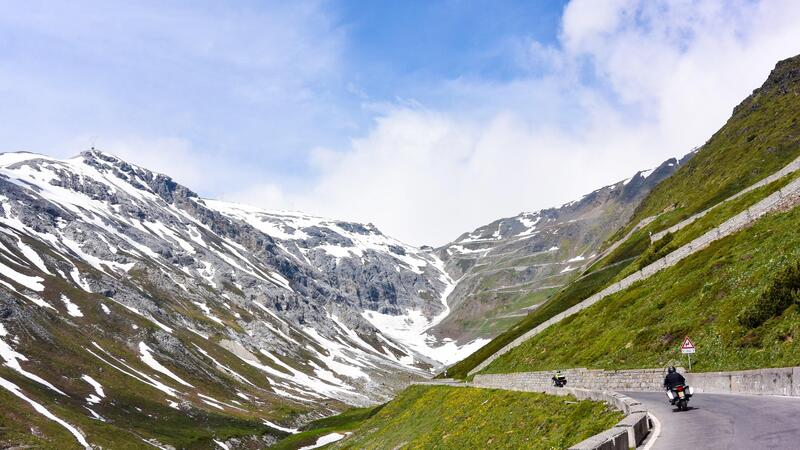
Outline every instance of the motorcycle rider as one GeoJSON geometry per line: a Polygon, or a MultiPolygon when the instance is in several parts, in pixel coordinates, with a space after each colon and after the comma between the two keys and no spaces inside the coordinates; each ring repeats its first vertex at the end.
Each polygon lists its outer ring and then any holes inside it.
{"type": "MultiPolygon", "coordinates": [[[[681,385],[685,385],[685,378],[675,370],[677,369],[673,366],[670,366],[667,370],[667,374],[664,380],[664,388],[667,390],[674,390],[677,386],[681,385]]],[[[672,402],[674,405],[674,400],[672,402]]]]}
{"type": "Polygon", "coordinates": [[[562,387],[567,384],[566,383],[566,376],[562,374],[560,370],[557,370],[555,374],[552,378],[554,385],[558,387],[562,387]]]}

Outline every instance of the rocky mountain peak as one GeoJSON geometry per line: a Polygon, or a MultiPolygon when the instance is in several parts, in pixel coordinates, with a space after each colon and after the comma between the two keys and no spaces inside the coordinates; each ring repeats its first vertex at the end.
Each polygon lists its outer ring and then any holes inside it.
{"type": "MultiPolygon", "coordinates": [[[[192,408],[208,408],[201,395],[249,398],[241,407],[259,410],[263,404],[293,404],[292,408],[311,409],[333,402],[364,404],[385,399],[398,384],[421,377],[460,355],[457,344],[431,336],[425,331],[449,311],[445,299],[454,285],[437,256],[383,235],[374,225],[327,219],[301,213],[273,211],[203,198],[170,178],[95,149],[64,160],[27,153],[0,153],[0,309],[6,331],[26,338],[13,345],[14,351],[31,359],[55,342],[70,342],[71,346],[58,349],[70,358],[57,368],[45,359],[38,359],[40,378],[50,373],[91,372],[102,384],[113,373],[135,384],[148,378],[128,376],[134,369],[154,379],[152,360],[169,365],[171,373],[200,391],[184,391],[186,385],[166,379],[142,384],[140,389],[170,392],[192,408]],[[99,364],[105,371],[89,370],[99,364]]],[[[55,377],[48,382],[65,392],[72,388],[69,381],[55,377]]]]}

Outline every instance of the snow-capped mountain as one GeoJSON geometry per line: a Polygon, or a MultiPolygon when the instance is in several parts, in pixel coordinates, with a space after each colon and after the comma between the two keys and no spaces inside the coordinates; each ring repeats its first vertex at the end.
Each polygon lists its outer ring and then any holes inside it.
{"type": "Polygon", "coordinates": [[[461,235],[453,242],[436,250],[437,255],[446,262],[446,270],[457,283],[455,290],[449,297],[450,315],[429,332],[467,342],[479,337],[491,337],[506,329],[582,272],[582,268],[595,260],[604,242],[627,221],[646,194],[662,180],[670,175],[692,154],[678,161],[674,158],[667,160],[656,168],[638,172],[630,178],[599,189],[565,205],[533,212],[523,212],[516,216],[500,219],[461,235]]]}
{"type": "Polygon", "coordinates": [[[95,150],[64,160],[27,153],[0,153],[0,377],[0,385],[22,402],[63,412],[76,440],[95,420],[114,424],[146,441],[165,437],[126,422],[132,408],[149,417],[167,413],[192,416],[220,413],[242,416],[270,429],[264,444],[287,432],[306,415],[384,400],[410,380],[422,378],[478,349],[504,321],[512,321],[579,272],[613,230],[621,226],[650,188],[674,171],[679,162],[670,159],[655,170],[606,187],[563,206],[494,221],[437,250],[414,248],[382,234],[375,226],[205,199],[169,178],[95,150]]]}
{"type": "Polygon", "coordinates": [[[275,405],[291,405],[292,415],[344,403],[365,404],[387,398],[397,386],[425,375],[479,346],[481,341],[460,349],[451,340],[439,340],[425,332],[448,314],[446,298],[455,285],[436,256],[384,236],[374,225],[324,219],[299,213],[266,211],[233,203],[204,199],[167,177],[94,150],[63,160],[27,153],[0,153],[0,355],[3,359],[0,380],[29,401],[46,406],[53,398],[43,394],[63,395],[87,416],[113,420],[118,402],[110,399],[123,390],[159,397],[155,402],[185,411],[226,410],[272,420],[284,420],[275,405]],[[105,388],[104,395],[83,398],[95,391],[94,383],[105,388]]]}

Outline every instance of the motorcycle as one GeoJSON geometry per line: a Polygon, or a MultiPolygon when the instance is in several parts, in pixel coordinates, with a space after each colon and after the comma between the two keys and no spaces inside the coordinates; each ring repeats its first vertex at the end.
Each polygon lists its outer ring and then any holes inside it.
{"type": "Polygon", "coordinates": [[[558,387],[564,387],[567,383],[567,381],[565,377],[563,377],[559,378],[553,377],[552,382],[553,380],[553,386],[558,387]]]}
{"type": "Polygon", "coordinates": [[[672,405],[676,405],[679,411],[688,411],[688,403],[693,394],[693,389],[691,386],[679,385],[667,390],[667,395],[672,405]]]}

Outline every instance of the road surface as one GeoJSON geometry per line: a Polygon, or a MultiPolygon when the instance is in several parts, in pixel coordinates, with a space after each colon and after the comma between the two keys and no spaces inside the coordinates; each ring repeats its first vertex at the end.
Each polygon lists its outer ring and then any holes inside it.
{"type": "Polygon", "coordinates": [[[655,415],[661,425],[660,434],[652,450],[665,449],[800,449],[800,398],[730,394],[695,394],[689,403],[690,411],[679,412],[667,402],[664,392],[623,392],[627,395],[643,403],[651,414],[655,415]]]}

